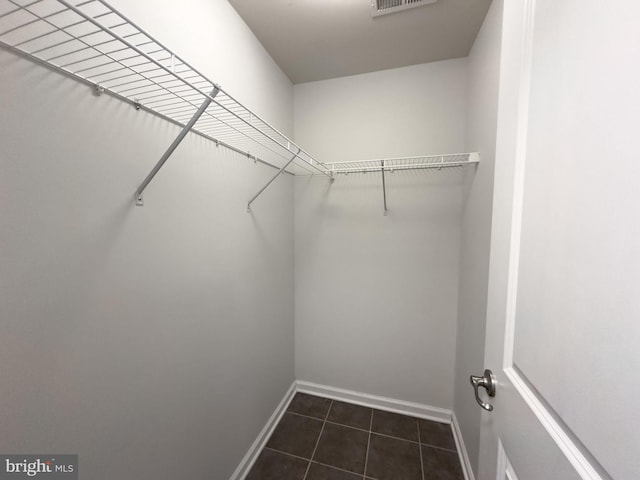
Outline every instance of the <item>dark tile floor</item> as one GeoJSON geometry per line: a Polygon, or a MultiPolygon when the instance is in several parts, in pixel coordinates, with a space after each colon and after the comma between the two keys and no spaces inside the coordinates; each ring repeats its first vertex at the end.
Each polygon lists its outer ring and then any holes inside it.
{"type": "Polygon", "coordinates": [[[464,479],[451,429],[449,425],[378,410],[305,394],[297,393],[247,477],[247,480],[458,480],[464,479]]]}

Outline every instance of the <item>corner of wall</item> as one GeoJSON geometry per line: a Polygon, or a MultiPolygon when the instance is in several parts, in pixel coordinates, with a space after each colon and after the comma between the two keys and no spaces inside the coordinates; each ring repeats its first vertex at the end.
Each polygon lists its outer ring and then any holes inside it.
{"type": "Polygon", "coordinates": [[[467,462],[470,470],[477,467],[479,452],[481,411],[475,403],[468,379],[470,374],[483,371],[484,365],[484,345],[486,314],[493,191],[493,178],[497,121],[502,20],[502,0],[494,0],[487,14],[468,58],[467,69],[468,76],[467,93],[468,111],[466,137],[467,150],[480,152],[480,162],[471,188],[468,195],[462,222],[462,240],[461,244],[457,327],[454,402],[455,422],[468,452],[467,462]]]}

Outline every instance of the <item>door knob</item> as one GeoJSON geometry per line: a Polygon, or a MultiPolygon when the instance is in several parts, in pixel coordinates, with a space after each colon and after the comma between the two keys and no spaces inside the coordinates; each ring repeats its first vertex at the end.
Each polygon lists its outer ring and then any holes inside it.
{"type": "Polygon", "coordinates": [[[486,369],[482,377],[470,375],[470,382],[473,386],[476,400],[479,405],[484,409],[488,411],[493,411],[493,405],[490,404],[481,400],[478,389],[481,387],[485,388],[489,397],[494,397],[496,392],[496,380],[494,375],[490,369],[486,369]]]}

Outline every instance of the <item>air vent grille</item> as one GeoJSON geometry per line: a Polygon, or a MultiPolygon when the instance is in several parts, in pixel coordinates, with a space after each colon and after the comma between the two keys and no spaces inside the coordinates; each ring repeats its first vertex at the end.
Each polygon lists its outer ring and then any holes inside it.
{"type": "Polygon", "coordinates": [[[432,4],[437,2],[437,0],[372,0],[371,7],[371,16],[375,17],[388,14],[407,9],[432,4]]]}
{"type": "Polygon", "coordinates": [[[403,0],[377,0],[377,10],[380,11],[386,10],[403,5],[403,0]]]}

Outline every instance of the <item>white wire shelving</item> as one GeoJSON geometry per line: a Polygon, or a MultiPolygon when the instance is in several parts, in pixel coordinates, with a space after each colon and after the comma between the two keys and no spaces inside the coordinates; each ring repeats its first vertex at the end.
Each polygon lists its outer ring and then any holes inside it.
{"type": "Polygon", "coordinates": [[[236,99],[168,48],[103,0],[0,0],[0,46],[92,86],[97,94],[107,93],[181,126],[182,130],[135,192],[136,205],[143,205],[143,192],[187,134],[192,131],[216,143],[278,170],[267,184],[248,201],[247,209],[283,173],[298,175],[320,174],[334,179],[336,175],[354,172],[381,171],[384,180],[385,171],[462,166],[478,162],[468,154],[402,158],[334,163],[322,163],[236,99]]]}
{"type": "Polygon", "coordinates": [[[392,173],[398,171],[455,168],[460,168],[472,165],[477,165],[479,162],[479,153],[475,152],[473,153],[466,153],[439,155],[391,158],[354,161],[333,162],[324,164],[333,179],[338,175],[347,175],[351,173],[363,173],[378,172],[381,174],[381,178],[383,197],[384,215],[387,216],[388,212],[386,189],[386,173],[392,173]]]}
{"type": "Polygon", "coordinates": [[[376,172],[389,172],[407,170],[438,169],[462,167],[479,163],[479,153],[473,153],[467,153],[421,156],[375,159],[354,161],[332,162],[323,164],[332,176],[342,174],[376,172]]]}
{"type": "Polygon", "coordinates": [[[173,151],[188,132],[193,131],[253,159],[294,174],[300,172],[328,175],[325,168],[308,153],[133,22],[103,0],[0,0],[0,44],[55,69],[94,85],[97,93],[108,92],[183,126],[183,131],[136,193],[137,202],[142,204],[142,192],[173,151]]]}

